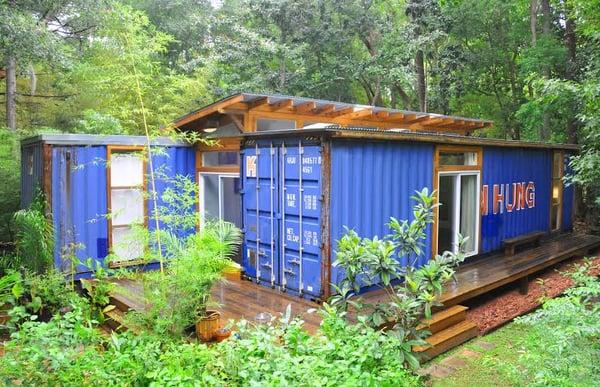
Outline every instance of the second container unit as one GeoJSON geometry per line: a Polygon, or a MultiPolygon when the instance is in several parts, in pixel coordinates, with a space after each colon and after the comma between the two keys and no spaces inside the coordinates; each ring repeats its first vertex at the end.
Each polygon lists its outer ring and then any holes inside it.
{"type": "Polygon", "coordinates": [[[330,295],[332,283],[338,283],[342,275],[334,265],[336,243],[350,227],[363,237],[383,236],[389,232],[387,225],[391,216],[401,219],[412,219],[413,194],[423,189],[437,190],[442,210],[435,214],[436,222],[427,228],[423,255],[404,259],[403,264],[422,265],[439,250],[456,249],[456,233],[469,236],[470,241],[465,248],[469,257],[499,249],[503,239],[535,231],[558,232],[571,229],[572,189],[561,185],[566,163],[573,146],[479,139],[459,136],[390,132],[339,128],[334,129],[276,131],[247,134],[242,144],[242,204],[244,231],[243,268],[245,276],[263,285],[280,289],[309,298],[325,299],[330,295]]]}

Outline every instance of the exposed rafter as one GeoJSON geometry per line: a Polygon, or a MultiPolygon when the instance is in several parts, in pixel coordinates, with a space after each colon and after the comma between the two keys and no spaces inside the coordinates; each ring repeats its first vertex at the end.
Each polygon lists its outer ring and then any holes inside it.
{"type": "Polygon", "coordinates": [[[355,119],[366,118],[372,116],[373,113],[372,108],[366,108],[364,109],[355,111],[339,116],[340,118],[355,119]]]}
{"type": "Polygon", "coordinates": [[[319,115],[324,114],[328,114],[334,111],[335,109],[335,105],[333,104],[327,104],[325,105],[320,107],[314,111],[314,114],[318,114],[319,115]]]}
{"type": "Polygon", "coordinates": [[[269,104],[269,110],[273,112],[291,109],[293,106],[293,100],[291,99],[285,99],[269,104]]]}
{"type": "Polygon", "coordinates": [[[346,114],[350,113],[354,111],[354,108],[352,107],[347,107],[339,109],[333,111],[326,116],[331,117],[337,117],[342,116],[346,114]]]}
{"type": "Polygon", "coordinates": [[[415,118],[407,120],[406,120],[402,123],[408,124],[412,124],[417,123],[430,119],[430,116],[426,114],[425,115],[417,116],[415,118]]]}
{"type": "Polygon", "coordinates": [[[298,114],[305,114],[313,111],[316,107],[316,103],[311,101],[310,102],[306,102],[296,105],[294,111],[298,114]]]}
{"type": "Polygon", "coordinates": [[[265,105],[269,103],[269,98],[267,97],[259,97],[247,103],[249,111],[250,110],[260,106],[265,105]]]}

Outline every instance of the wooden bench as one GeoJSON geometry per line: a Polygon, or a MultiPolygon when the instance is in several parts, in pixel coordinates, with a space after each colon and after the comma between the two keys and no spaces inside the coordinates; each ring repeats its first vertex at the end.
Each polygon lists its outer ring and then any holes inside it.
{"type": "Polygon", "coordinates": [[[539,231],[503,240],[503,244],[505,251],[505,256],[514,256],[516,247],[519,246],[530,243],[539,246],[541,238],[547,233],[542,231],[539,231]]]}

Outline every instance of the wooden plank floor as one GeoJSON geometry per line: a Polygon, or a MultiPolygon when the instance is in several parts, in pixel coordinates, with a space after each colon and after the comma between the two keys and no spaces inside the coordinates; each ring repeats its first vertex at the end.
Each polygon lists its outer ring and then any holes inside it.
{"type": "MultiPolygon", "coordinates": [[[[467,262],[462,264],[458,269],[455,276],[456,280],[448,283],[439,299],[446,307],[458,304],[529,275],[569,258],[582,255],[591,250],[600,246],[600,237],[591,235],[575,234],[568,234],[543,242],[539,247],[528,249],[511,256],[505,256],[501,254],[497,254],[475,260],[471,263],[467,262]]],[[[383,291],[377,290],[364,295],[364,301],[369,302],[377,302],[384,297],[383,291]]]]}
{"type": "MultiPolygon", "coordinates": [[[[458,304],[546,268],[566,259],[584,254],[588,251],[600,246],[600,237],[589,235],[577,235],[571,234],[561,236],[549,241],[543,242],[540,247],[532,248],[508,257],[501,254],[494,255],[461,265],[456,274],[456,281],[447,284],[440,300],[446,307],[458,304]]],[[[212,294],[212,301],[218,304],[217,308],[221,311],[223,321],[244,319],[255,321],[257,315],[263,311],[276,317],[285,312],[286,307],[290,305],[294,316],[300,315],[304,320],[306,329],[310,332],[316,332],[320,322],[319,314],[307,313],[309,309],[318,308],[318,304],[243,280],[226,280],[214,286],[212,294]]],[[[119,284],[118,296],[133,309],[142,309],[144,305],[142,283],[134,280],[123,279],[114,281],[119,284]]],[[[383,291],[377,290],[362,295],[364,302],[377,302],[383,298],[383,291]]]]}
{"type": "MultiPolygon", "coordinates": [[[[308,332],[315,333],[320,323],[320,317],[315,313],[307,313],[311,309],[317,309],[319,304],[296,297],[268,288],[263,287],[246,280],[237,280],[224,280],[216,284],[213,288],[211,300],[214,304],[214,308],[219,310],[222,315],[222,323],[224,324],[231,320],[245,319],[249,321],[255,321],[258,313],[268,313],[274,317],[278,317],[285,312],[288,305],[291,305],[292,316],[301,316],[305,322],[305,327],[308,332]]],[[[113,281],[117,286],[112,295],[134,310],[143,310],[145,303],[143,295],[143,286],[140,281],[133,279],[117,279],[113,281]]]]}

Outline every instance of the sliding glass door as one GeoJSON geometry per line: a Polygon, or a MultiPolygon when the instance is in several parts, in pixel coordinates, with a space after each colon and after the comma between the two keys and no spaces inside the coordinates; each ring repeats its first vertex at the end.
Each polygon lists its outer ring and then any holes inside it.
{"type": "Polygon", "coordinates": [[[208,220],[214,219],[218,219],[233,223],[238,227],[241,227],[241,211],[240,182],[239,175],[235,174],[209,173],[200,173],[200,208],[201,224],[208,220]]]}
{"type": "Polygon", "coordinates": [[[458,234],[468,238],[463,246],[463,252],[468,256],[477,254],[479,239],[479,195],[480,175],[479,171],[462,171],[460,172],[440,172],[438,183],[438,200],[440,204],[438,211],[438,241],[437,250],[440,255],[445,251],[458,252],[458,234]]]}

